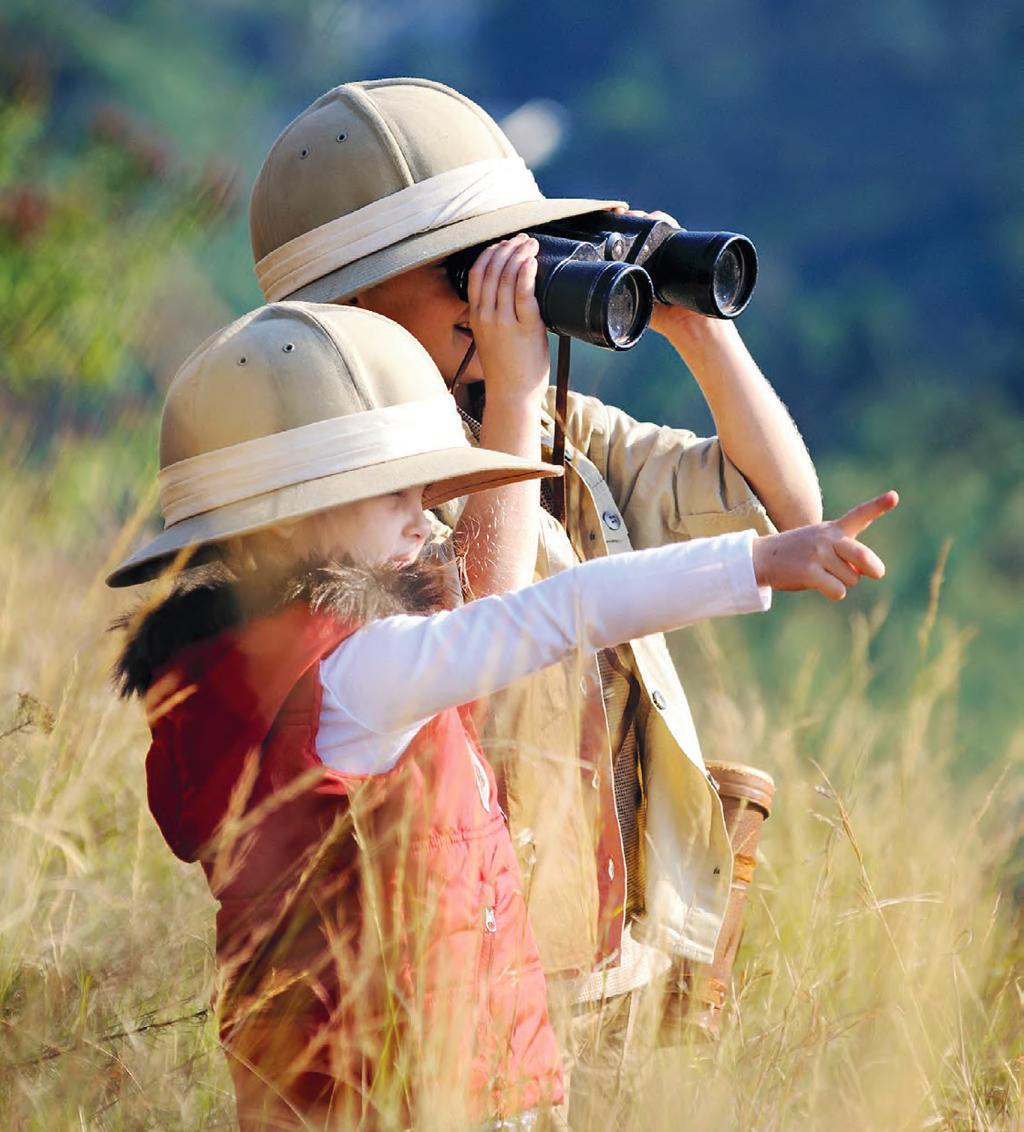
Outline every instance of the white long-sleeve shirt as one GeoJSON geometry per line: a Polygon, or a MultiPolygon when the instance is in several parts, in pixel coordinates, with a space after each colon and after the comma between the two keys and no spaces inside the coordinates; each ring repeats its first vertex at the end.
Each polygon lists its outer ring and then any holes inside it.
{"type": "Polygon", "coordinates": [[[350,773],[379,774],[391,768],[424,722],[444,709],[477,700],[566,657],[574,649],[592,652],[650,634],[680,628],[701,619],[767,610],[771,603],[771,589],[757,586],[752,561],[753,531],[742,532],[596,559],[517,591],[486,597],[452,610],[428,616],[400,615],[372,622],[345,640],[321,664],[323,695],[316,751],[325,764],[350,773]]]}

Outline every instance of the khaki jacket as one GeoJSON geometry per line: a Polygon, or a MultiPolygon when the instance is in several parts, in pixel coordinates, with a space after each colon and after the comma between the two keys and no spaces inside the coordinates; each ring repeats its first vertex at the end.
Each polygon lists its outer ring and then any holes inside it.
{"type": "MultiPolygon", "coordinates": [[[[718,795],[706,772],[690,708],[661,634],[622,645],[608,658],[603,702],[596,662],[576,658],[548,669],[491,698],[480,732],[490,761],[503,772],[509,819],[523,871],[534,929],[548,975],[605,972],[607,994],[636,984],[618,970],[625,920],[631,921],[631,935],[670,955],[710,963],[730,891],[732,856],[718,795]],[[619,820],[611,787],[625,727],[635,722],[636,773],[628,782],[634,798],[624,800],[620,776],[620,815],[626,805],[626,823],[619,820]],[[635,875],[628,878],[621,830],[634,816],[639,832],[637,852],[630,854],[635,875]]],[[[542,578],[591,558],[749,528],[768,534],[773,528],[765,510],[715,439],[700,439],[691,432],[641,423],[593,398],[570,393],[567,427],[566,529],[544,511],[536,575],[542,578]]],[[[546,446],[551,446],[553,388],[544,415],[546,446]]]]}

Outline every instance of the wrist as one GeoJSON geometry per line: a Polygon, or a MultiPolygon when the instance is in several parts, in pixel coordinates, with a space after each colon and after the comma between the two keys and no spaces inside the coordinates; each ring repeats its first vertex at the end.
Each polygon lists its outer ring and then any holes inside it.
{"type": "Polygon", "coordinates": [[[540,458],[541,416],[540,399],[498,398],[493,401],[489,391],[484,410],[479,439],[481,446],[521,457],[535,460],[540,458]]]}
{"type": "Polygon", "coordinates": [[[772,536],[758,536],[753,541],[751,551],[755,580],[759,587],[770,586],[768,562],[771,552],[771,546],[772,536]]]}
{"type": "Polygon", "coordinates": [[[707,317],[677,308],[667,308],[667,316],[659,321],[657,328],[689,364],[691,358],[696,362],[705,357],[733,351],[744,346],[734,321],[707,317]]]}
{"type": "Polygon", "coordinates": [[[538,425],[547,385],[546,379],[543,384],[530,387],[505,386],[499,383],[488,382],[486,388],[485,415],[520,418],[528,417],[538,425]]]}

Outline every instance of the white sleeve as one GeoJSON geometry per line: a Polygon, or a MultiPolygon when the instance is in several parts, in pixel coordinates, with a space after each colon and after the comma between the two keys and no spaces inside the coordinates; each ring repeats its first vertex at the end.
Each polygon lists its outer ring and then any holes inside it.
{"type": "Polygon", "coordinates": [[[680,628],[700,619],[766,610],[771,605],[771,590],[756,584],[752,559],[752,530],[593,560],[518,591],[479,599],[456,609],[429,616],[401,615],[374,622],[344,641],[320,666],[326,704],[363,730],[380,735],[407,733],[443,709],[477,700],[564,658],[572,649],[597,650],[657,632],[680,628]]]}

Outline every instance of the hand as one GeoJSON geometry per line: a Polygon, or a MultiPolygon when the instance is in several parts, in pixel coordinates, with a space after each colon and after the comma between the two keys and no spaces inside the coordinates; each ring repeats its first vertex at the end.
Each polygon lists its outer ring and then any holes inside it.
{"type": "Polygon", "coordinates": [[[833,600],[842,600],[849,589],[856,585],[863,575],[878,580],[885,574],[884,562],[871,550],[856,539],[871,523],[897,506],[899,498],[895,491],[890,491],[852,509],[839,519],[802,527],[757,539],[752,547],[756,581],[777,590],[796,591],[814,589],[833,600]]]}
{"type": "Polygon", "coordinates": [[[547,334],[534,292],[539,244],[534,238],[521,234],[486,248],[477,259],[468,276],[468,297],[471,327],[487,386],[488,406],[500,401],[540,401],[548,384],[550,364],[547,334]]]}

